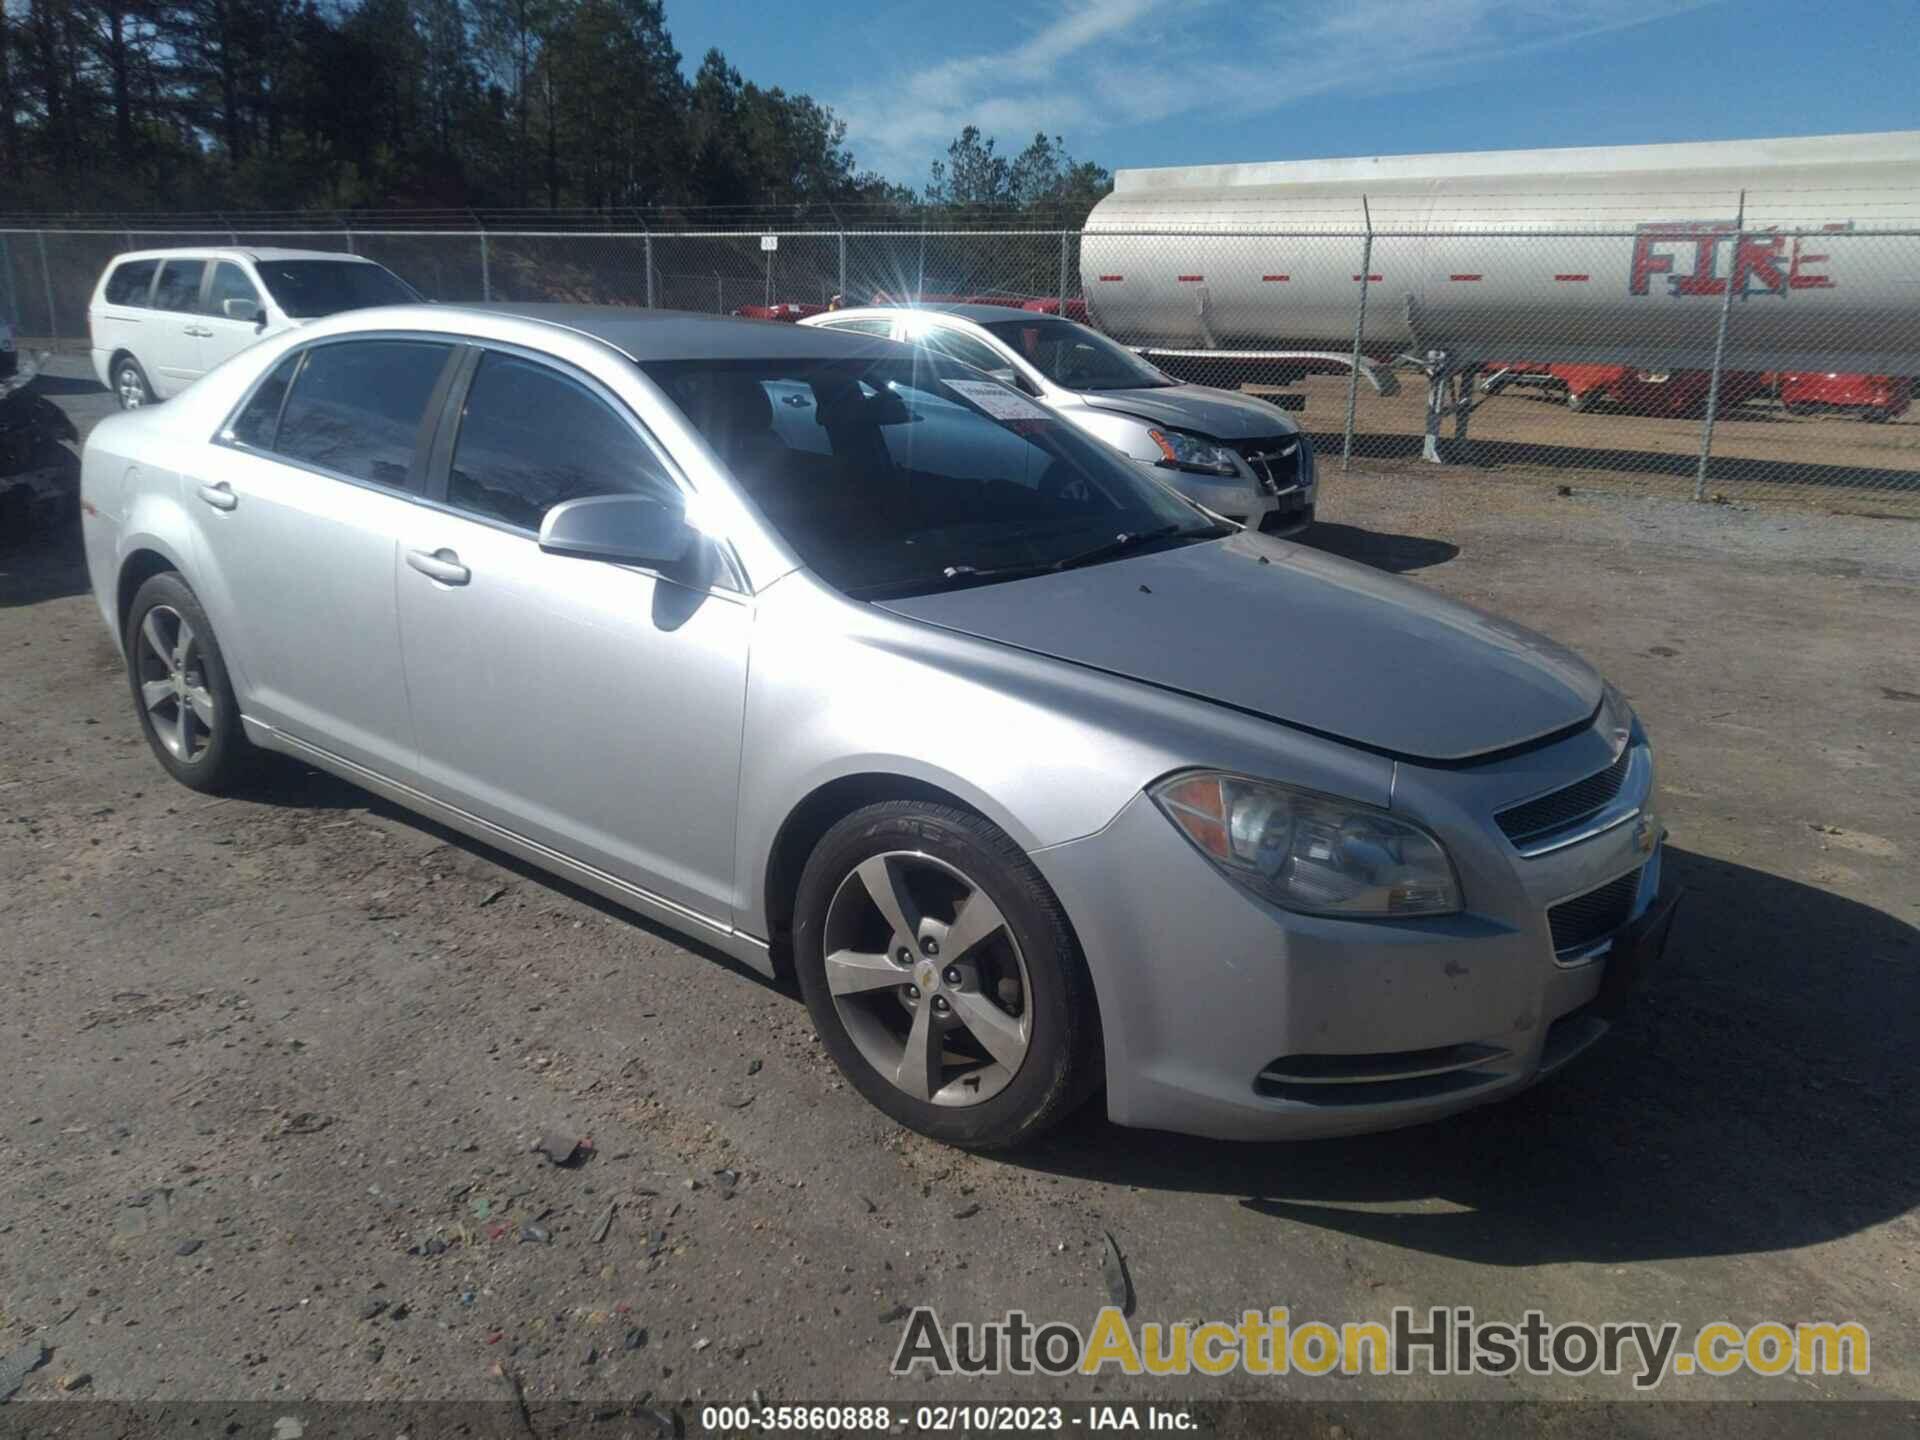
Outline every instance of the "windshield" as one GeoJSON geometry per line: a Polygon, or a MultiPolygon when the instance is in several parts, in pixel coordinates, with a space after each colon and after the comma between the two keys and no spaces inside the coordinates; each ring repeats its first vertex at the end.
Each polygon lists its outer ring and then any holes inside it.
{"type": "Polygon", "coordinates": [[[269,260],[256,262],[257,271],[280,309],[292,318],[313,318],[349,310],[385,305],[414,303],[420,299],[418,293],[385,268],[371,262],[343,260],[269,260]]]}
{"type": "Polygon", "coordinates": [[[1026,359],[1047,378],[1067,389],[1082,391],[1165,387],[1174,383],[1165,374],[1124,347],[1086,327],[1056,318],[1029,317],[1020,319],[985,323],[983,327],[1026,359]]]}
{"type": "Polygon", "coordinates": [[[699,429],[752,499],[810,569],[847,594],[875,598],[987,583],[1079,563],[1097,563],[1142,545],[1176,545],[1226,532],[1188,502],[1018,392],[944,357],[919,352],[898,358],[651,361],[642,367],[699,429]]]}

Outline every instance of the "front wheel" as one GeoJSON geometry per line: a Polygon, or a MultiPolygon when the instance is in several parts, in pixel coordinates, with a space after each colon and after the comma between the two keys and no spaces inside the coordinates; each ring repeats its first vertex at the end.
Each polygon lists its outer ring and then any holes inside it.
{"type": "Polygon", "coordinates": [[[253,772],[258,753],[244,735],[238,704],[212,627],[191,588],[176,572],[165,572],[149,578],[135,594],[124,638],[130,687],[141,727],[157,759],[178,782],[211,794],[230,790],[253,772]]]}
{"type": "Polygon", "coordinates": [[[847,1078],[868,1100],[901,1124],[936,1139],[967,1148],[1002,1148],[1033,1140],[1064,1118],[1092,1091],[1100,1072],[1098,1023],[1089,975],[1060,904],[1026,855],[1000,829],[966,810],[922,801],[892,801],[866,807],[838,823],[819,841],[804,871],[797,896],[794,951],[799,983],[821,1040],[847,1078]]]}

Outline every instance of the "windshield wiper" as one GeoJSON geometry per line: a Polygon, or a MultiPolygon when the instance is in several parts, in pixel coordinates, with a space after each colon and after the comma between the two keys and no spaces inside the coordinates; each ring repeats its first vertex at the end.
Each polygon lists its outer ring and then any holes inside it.
{"type": "Polygon", "coordinates": [[[1111,539],[1053,563],[1048,569],[1062,571],[1114,558],[1154,542],[1176,536],[1198,538],[1214,538],[1231,532],[1225,527],[1214,524],[1193,530],[1176,523],[1131,533],[1122,532],[1111,539]]]}
{"type": "Polygon", "coordinates": [[[911,594],[928,593],[1050,573],[1057,567],[1048,563],[1036,564],[1026,563],[999,567],[979,567],[963,564],[950,565],[939,573],[846,587],[844,592],[855,599],[898,598],[911,594]]]}
{"type": "Polygon", "coordinates": [[[1232,532],[1233,527],[1215,524],[1192,529],[1176,523],[1132,533],[1122,533],[1105,542],[1056,561],[982,567],[963,563],[950,565],[937,573],[844,587],[844,594],[861,599],[898,598],[1056,573],[1121,555],[1148,544],[1177,536],[1192,539],[1215,538],[1232,532]]]}

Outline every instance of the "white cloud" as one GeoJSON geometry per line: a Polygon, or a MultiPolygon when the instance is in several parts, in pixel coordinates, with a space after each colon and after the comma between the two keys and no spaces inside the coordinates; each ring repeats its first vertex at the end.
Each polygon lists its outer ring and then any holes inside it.
{"type": "Polygon", "coordinates": [[[1159,121],[1196,127],[1195,161],[1205,160],[1204,122],[1225,113],[1241,118],[1328,95],[1370,96],[1430,86],[1614,31],[1651,24],[1717,0],[1462,0],[1269,0],[1263,4],[1193,0],[1074,0],[1010,50],[996,33],[972,50],[827,98],[849,123],[849,141],[861,163],[916,184],[924,179],[925,166],[968,123],[1016,150],[1036,131],[1062,134],[1082,153],[1096,153],[1099,134],[1113,127],[1159,121]]]}

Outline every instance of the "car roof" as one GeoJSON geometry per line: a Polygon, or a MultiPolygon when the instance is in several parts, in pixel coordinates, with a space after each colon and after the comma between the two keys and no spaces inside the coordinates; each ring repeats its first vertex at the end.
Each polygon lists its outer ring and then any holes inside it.
{"type": "Polygon", "coordinates": [[[331,260],[373,264],[369,258],[343,251],[243,246],[188,246],[128,251],[115,255],[112,264],[130,260],[181,258],[245,259],[254,261],[293,260],[331,260]]]}
{"type": "Polygon", "coordinates": [[[799,327],[795,324],[701,313],[619,306],[554,303],[498,302],[494,303],[423,303],[346,311],[313,322],[301,333],[319,338],[336,338],[364,331],[413,329],[538,344],[532,335],[512,336],[513,321],[548,327],[594,338],[637,362],[713,359],[719,360],[876,358],[907,353],[905,348],[885,338],[799,327]]]}
{"type": "Polygon", "coordinates": [[[842,318],[897,315],[903,312],[936,313],[980,324],[989,324],[1022,319],[1060,319],[1058,315],[1024,310],[1017,306],[1001,305],[973,302],[925,302],[893,305],[878,305],[845,309],[810,318],[816,328],[842,318]]]}

